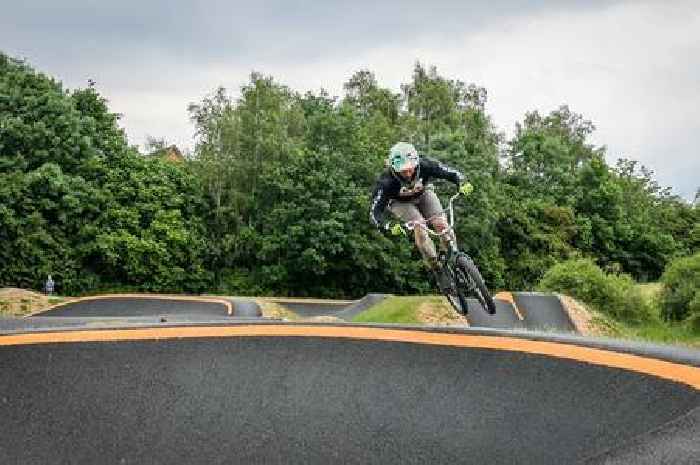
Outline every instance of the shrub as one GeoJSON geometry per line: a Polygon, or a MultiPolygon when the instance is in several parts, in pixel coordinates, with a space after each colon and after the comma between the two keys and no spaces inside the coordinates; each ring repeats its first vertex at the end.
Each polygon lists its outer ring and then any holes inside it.
{"type": "MultiPolygon", "coordinates": [[[[700,313],[700,252],[691,256],[674,260],[669,264],[661,278],[663,286],[661,297],[662,314],[667,320],[680,321],[685,320],[694,314],[700,313]]],[[[694,318],[700,318],[700,314],[694,318]]]]}
{"type": "Polygon", "coordinates": [[[572,296],[592,306],[603,313],[628,322],[636,323],[653,319],[653,308],[636,287],[632,278],[625,274],[607,274],[602,270],[590,259],[571,259],[553,266],[546,272],[539,285],[540,290],[558,292],[572,296]]]}
{"type": "Polygon", "coordinates": [[[696,292],[693,300],[690,304],[690,310],[689,315],[685,320],[689,327],[694,331],[700,332],[700,292],[696,292]]]}

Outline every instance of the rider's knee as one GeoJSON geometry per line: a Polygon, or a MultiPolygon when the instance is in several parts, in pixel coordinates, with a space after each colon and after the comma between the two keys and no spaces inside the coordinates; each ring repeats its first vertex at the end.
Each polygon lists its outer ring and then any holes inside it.
{"type": "Polygon", "coordinates": [[[421,245],[426,243],[429,238],[427,232],[426,232],[421,228],[416,228],[415,231],[415,240],[417,244],[421,245]]]}
{"type": "Polygon", "coordinates": [[[432,223],[434,228],[439,232],[441,232],[445,229],[449,227],[448,226],[446,219],[442,218],[437,218],[439,219],[434,219],[432,223]]]}

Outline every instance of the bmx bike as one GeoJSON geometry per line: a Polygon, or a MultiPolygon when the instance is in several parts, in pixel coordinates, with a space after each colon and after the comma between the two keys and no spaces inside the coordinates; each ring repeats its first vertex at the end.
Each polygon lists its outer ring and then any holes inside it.
{"type": "Polygon", "coordinates": [[[455,199],[460,196],[459,192],[450,198],[447,210],[449,214],[448,227],[441,232],[435,231],[428,226],[433,219],[443,214],[444,210],[427,219],[411,221],[402,224],[404,228],[411,231],[418,227],[422,228],[430,235],[441,239],[445,236],[446,248],[440,252],[438,256],[444,275],[449,278],[450,286],[442,288],[438,281],[438,286],[453,307],[460,313],[466,315],[469,310],[467,297],[474,296],[485,312],[491,315],[495,314],[496,310],[495,303],[487,288],[481,273],[469,255],[459,250],[456,243],[455,234],[450,234],[454,229],[454,211],[453,204],[455,199]]]}

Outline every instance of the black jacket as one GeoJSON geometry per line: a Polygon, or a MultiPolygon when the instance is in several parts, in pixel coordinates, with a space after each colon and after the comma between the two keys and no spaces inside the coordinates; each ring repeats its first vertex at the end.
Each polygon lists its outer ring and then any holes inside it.
{"type": "Polygon", "coordinates": [[[388,169],[379,177],[373,191],[370,209],[370,221],[379,228],[383,222],[384,211],[390,200],[396,199],[405,200],[412,200],[423,194],[428,183],[432,178],[445,179],[459,185],[464,181],[464,176],[458,171],[430,158],[421,157],[412,180],[405,180],[388,169]]]}

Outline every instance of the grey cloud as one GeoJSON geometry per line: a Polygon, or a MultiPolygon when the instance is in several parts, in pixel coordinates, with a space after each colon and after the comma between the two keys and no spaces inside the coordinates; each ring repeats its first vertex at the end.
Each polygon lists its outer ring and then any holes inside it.
{"type": "MultiPolygon", "coordinates": [[[[697,129],[689,121],[698,119],[700,64],[700,35],[688,33],[672,40],[655,29],[662,18],[649,18],[650,27],[630,32],[624,23],[629,16],[611,15],[621,24],[597,23],[607,12],[624,8],[626,14],[635,14],[641,2],[525,0],[441,1],[410,0],[337,2],[323,1],[200,2],[179,0],[154,2],[127,0],[116,2],[66,0],[61,2],[29,0],[4,5],[0,17],[0,51],[28,59],[31,65],[64,81],[68,87],[84,86],[89,77],[97,80],[99,90],[111,100],[113,110],[125,114],[124,122],[132,143],[141,143],[148,134],[191,145],[191,129],[185,107],[220,84],[235,89],[253,68],[270,74],[299,90],[316,89],[321,86],[337,91],[352,72],[365,65],[376,72],[381,82],[394,86],[410,76],[413,59],[437,64],[446,75],[469,81],[474,77],[490,91],[496,123],[505,131],[527,111],[545,104],[549,110],[571,98],[572,109],[608,128],[601,140],[623,156],[638,159],[658,171],[662,184],[671,184],[688,199],[698,185],[697,129]],[[643,126],[657,121],[680,130],[682,137],[677,137],[666,128],[643,126]],[[573,33],[566,20],[586,17],[573,33]],[[656,50],[650,55],[638,45],[644,38],[656,50]],[[601,33],[608,42],[594,40],[601,33]],[[574,41],[578,48],[566,49],[574,41]]],[[[692,2],[663,6],[663,17],[675,15],[685,21],[696,14],[692,2]]]]}
{"type": "Polygon", "coordinates": [[[554,11],[565,8],[588,9],[614,3],[607,1],[514,1],[498,0],[474,2],[453,1],[441,2],[405,1],[306,2],[302,1],[246,2],[199,2],[185,1],[153,2],[128,0],[116,3],[93,1],[36,2],[32,0],[3,7],[3,17],[0,21],[0,43],[22,53],[46,53],[47,48],[53,50],[47,60],[81,61],[89,63],[125,58],[158,49],[163,57],[195,64],[248,60],[252,58],[287,61],[313,59],[330,54],[358,53],[379,43],[386,45],[413,40],[417,37],[443,37],[478,29],[505,18],[535,13],[541,10],[554,11]]]}

